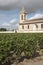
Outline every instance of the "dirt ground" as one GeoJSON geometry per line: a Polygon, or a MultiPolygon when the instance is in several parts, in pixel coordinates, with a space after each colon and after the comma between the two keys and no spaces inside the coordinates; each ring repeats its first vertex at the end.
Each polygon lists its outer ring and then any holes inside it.
{"type": "Polygon", "coordinates": [[[27,63],[25,62],[17,65],[43,65],[43,61],[38,62],[40,61],[36,62],[29,62],[27,63]]]}
{"type": "Polygon", "coordinates": [[[15,62],[11,65],[43,65],[43,56],[39,56],[41,57],[38,57],[30,59],[25,59],[21,62],[17,64],[15,62]]]}

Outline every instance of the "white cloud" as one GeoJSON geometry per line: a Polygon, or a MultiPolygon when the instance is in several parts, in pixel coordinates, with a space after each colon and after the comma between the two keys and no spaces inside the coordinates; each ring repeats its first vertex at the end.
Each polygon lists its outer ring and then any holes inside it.
{"type": "Polygon", "coordinates": [[[11,29],[17,29],[18,27],[18,23],[16,19],[13,19],[8,22],[5,22],[1,25],[4,27],[11,29]]]}
{"type": "Polygon", "coordinates": [[[10,26],[10,24],[8,23],[4,23],[1,25],[6,26],[10,26]]]}
{"type": "Polygon", "coordinates": [[[43,14],[35,14],[34,16],[29,19],[34,19],[43,18],[43,14]]]}
{"type": "Polygon", "coordinates": [[[17,21],[16,19],[12,19],[12,20],[8,23],[13,24],[17,21]]]}

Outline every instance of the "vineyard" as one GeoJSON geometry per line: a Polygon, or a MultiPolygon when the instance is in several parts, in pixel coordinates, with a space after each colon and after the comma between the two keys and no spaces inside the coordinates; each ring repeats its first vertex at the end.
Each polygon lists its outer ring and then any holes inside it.
{"type": "Polygon", "coordinates": [[[0,65],[8,65],[5,63],[11,63],[12,58],[19,59],[23,56],[28,57],[32,57],[37,55],[37,52],[41,50],[42,48],[43,50],[43,33],[33,33],[35,34],[31,33],[24,33],[26,34],[22,33],[18,34],[20,33],[15,33],[11,34],[13,33],[9,34],[5,33],[7,34],[2,33],[4,34],[0,33],[0,65]]]}

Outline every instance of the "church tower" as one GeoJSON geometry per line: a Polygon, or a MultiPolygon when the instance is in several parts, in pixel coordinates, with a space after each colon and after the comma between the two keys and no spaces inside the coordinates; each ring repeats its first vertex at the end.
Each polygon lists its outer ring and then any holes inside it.
{"type": "Polygon", "coordinates": [[[23,7],[20,13],[20,23],[24,22],[26,19],[26,14],[27,14],[24,8],[25,7],[23,7]]]}
{"type": "Polygon", "coordinates": [[[19,31],[23,31],[26,30],[27,27],[28,26],[23,24],[26,22],[26,15],[27,13],[23,7],[20,13],[20,18],[19,27],[19,31]]]}

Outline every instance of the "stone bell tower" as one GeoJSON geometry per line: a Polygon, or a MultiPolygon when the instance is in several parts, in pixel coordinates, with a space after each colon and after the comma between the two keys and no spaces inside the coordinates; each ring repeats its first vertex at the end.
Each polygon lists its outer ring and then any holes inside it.
{"type": "Polygon", "coordinates": [[[20,19],[18,29],[19,27],[19,31],[21,31],[25,30],[25,25],[24,24],[26,21],[26,16],[27,12],[25,11],[24,7],[23,7],[20,13],[20,19]]]}
{"type": "Polygon", "coordinates": [[[24,22],[26,19],[26,14],[27,14],[24,8],[25,7],[23,7],[20,13],[20,23],[24,22]]]}

